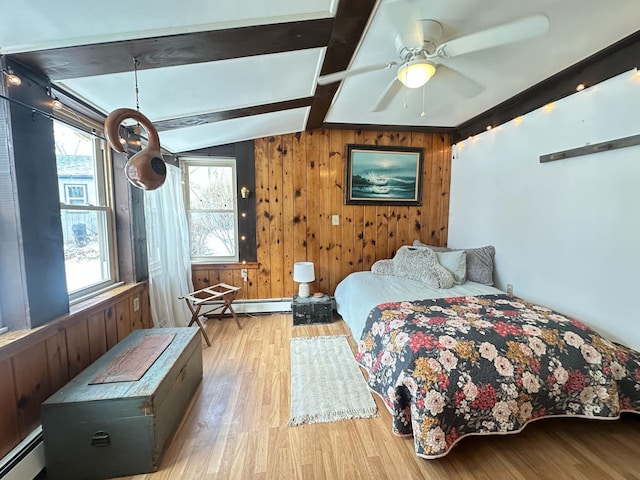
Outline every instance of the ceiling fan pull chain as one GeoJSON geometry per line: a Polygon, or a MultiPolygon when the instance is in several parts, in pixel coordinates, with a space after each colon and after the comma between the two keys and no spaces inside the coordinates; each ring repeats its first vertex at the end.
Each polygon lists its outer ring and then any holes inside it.
{"type": "Polygon", "coordinates": [[[424,117],[426,115],[425,110],[425,85],[423,85],[422,90],[422,110],[420,116],[420,117],[424,117]]]}

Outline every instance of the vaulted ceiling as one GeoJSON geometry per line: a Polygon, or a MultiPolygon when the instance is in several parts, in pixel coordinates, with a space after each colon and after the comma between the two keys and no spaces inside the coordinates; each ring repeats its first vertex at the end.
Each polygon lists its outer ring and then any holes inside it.
{"type": "Polygon", "coordinates": [[[76,0],[41,1],[6,2],[0,15],[0,52],[43,73],[53,82],[55,95],[67,93],[104,114],[120,107],[136,108],[134,58],[137,62],[140,110],[157,126],[163,147],[174,153],[325,126],[433,129],[457,127],[637,31],[639,4],[637,0],[541,0],[534,2],[463,0],[246,0],[242,2],[193,0],[111,1],[98,8],[76,0]],[[376,69],[321,86],[317,78],[332,72],[402,62],[395,39],[398,33],[406,46],[414,35],[422,36],[425,19],[437,20],[443,29],[436,45],[536,14],[544,14],[550,22],[547,31],[530,38],[452,57],[435,57],[436,75],[422,88],[393,87],[395,95],[388,95],[382,111],[371,111],[396,76],[397,67],[376,69]]]}

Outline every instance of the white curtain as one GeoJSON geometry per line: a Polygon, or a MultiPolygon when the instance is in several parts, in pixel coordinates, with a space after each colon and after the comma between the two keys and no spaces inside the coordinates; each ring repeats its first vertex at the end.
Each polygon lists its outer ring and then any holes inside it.
{"type": "Polygon", "coordinates": [[[193,291],[191,272],[188,226],[184,205],[180,169],[167,164],[167,177],[165,183],[154,191],[145,191],[144,203],[149,269],[149,286],[152,318],[156,327],[186,326],[191,318],[191,314],[184,300],[179,300],[180,296],[193,291]]]}

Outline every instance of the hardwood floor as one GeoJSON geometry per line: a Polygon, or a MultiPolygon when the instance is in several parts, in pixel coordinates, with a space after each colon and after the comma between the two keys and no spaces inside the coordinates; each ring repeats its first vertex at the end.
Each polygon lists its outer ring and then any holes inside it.
{"type": "Polygon", "coordinates": [[[594,421],[574,419],[554,419],[535,422],[518,435],[465,438],[447,456],[437,460],[424,460],[414,454],[412,439],[397,437],[391,433],[391,417],[377,396],[380,417],[289,428],[289,337],[348,333],[346,325],[340,320],[328,325],[292,326],[291,315],[264,315],[254,317],[241,317],[243,329],[239,331],[232,319],[210,320],[206,326],[213,345],[207,348],[203,342],[204,378],[193,402],[163,459],[160,470],[156,473],[126,477],[133,480],[220,479],[234,478],[263,479],[448,479],[640,479],[640,416],[626,414],[620,421],[594,421]]]}

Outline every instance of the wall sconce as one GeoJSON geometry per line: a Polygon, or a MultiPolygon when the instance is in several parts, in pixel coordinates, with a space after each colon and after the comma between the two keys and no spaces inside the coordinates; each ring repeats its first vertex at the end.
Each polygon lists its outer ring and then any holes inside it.
{"type": "Polygon", "coordinates": [[[242,186],[240,190],[241,197],[244,199],[245,199],[249,198],[251,192],[249,188],[245,186],[242,186]]]}
{"type": "Polygon", "coordinates": [[[8,86],[17,86],[21,85],[22,81],[20,77],[18,75],[14,73],[11,67],[7,67],[7,70],[3,70],[3,74],[4,73],[6,77],[6,81],[8,86]]]}
{"type": "Polygon", "coordinates": [[[294,265],[293,280],[296,282],[300,282],[299,291],[298,293],[299,297],[304,298],[309,297],[310,293],[308,283],[315,281],[314,266],[313,262],[295,262],[294,265]]]}

